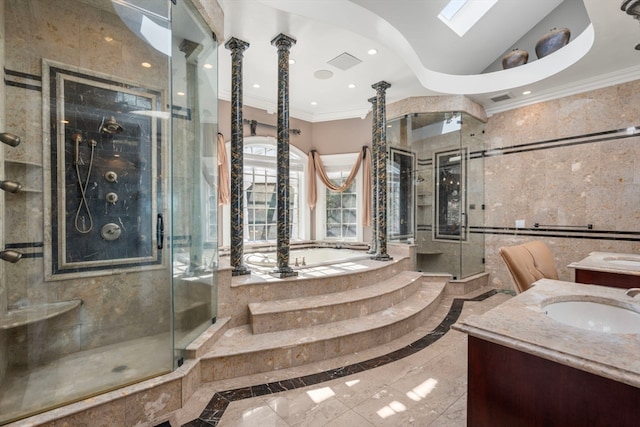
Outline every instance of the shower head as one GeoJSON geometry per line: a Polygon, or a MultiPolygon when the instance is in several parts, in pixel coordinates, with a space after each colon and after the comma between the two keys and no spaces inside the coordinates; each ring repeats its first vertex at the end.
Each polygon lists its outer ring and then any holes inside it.
{"type": "Polygon", "coordinates": [[[5,251],[0,251],[0,259],[13,263],[17,262],[22,258],[23,254],[19,252],[11,250],[7,250],[5,251]]]}
{"type": "Polygon", "coordinates": [[[22,186],[19,182],[8,180],[2,181],[4,180],[0,180],[0,189],[12,193],[16,193],[20,190],[22,186]]]}
{"type": "Polygon", "coordinates": [[[15,147],[19,145],[22,139],[18,136],[10,133],[0,133],[0,140],[3,143],[13,147],[15,147]]]}
{"type": "Polygon", "coordinates": [[[103,122],[101,126],[101,132],[108,134],[118,134],[122,132],[123,131],[123,127],[119,124],[117,122],[113,115],[108,120],[104,121],[103,119],[103,122]]]}

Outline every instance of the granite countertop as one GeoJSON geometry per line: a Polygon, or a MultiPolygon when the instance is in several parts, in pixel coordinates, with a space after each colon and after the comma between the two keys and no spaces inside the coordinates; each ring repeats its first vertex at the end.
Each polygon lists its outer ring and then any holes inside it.
{"type": "Polygon", "coordinates": [[[622,274],[633,275],[640,275],[640,254],[630,254],[603,252],[591,252],[587,257],[577,262],[574,262],[568,265],[569,268],[622,274]]]}
{"type": "Polygon", "coordinates": [[[541,279],[535,286],[482,315],[471,316],[455,324],[453,328],[475,337],[601,376],[636,387],[640,388],[640,334],[620,334],[596,332],[566,325],[550,318],[544,312],[544,306],[552,302],[568,301],[576,299],[596,302],[610,300],[614,300],[616,304],[640,312],[640,297],[633,298],[626,295],[624,289],[559,281],[546,279],[541,279]]]}

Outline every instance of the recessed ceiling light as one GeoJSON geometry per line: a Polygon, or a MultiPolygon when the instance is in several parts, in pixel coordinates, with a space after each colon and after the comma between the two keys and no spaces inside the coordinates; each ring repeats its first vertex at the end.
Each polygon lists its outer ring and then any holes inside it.
{"type": "Polygon", "coordinates": [[[318,71],[314,72],[314,77],[318,79],[328,79],[332,77],[333,76],[333,72],[329,70],[316,70],[318,71]]]}
{"type": "Polygon", "coordinates": [[[185,94],[184,92],[180,91],[179,91],[175,94],[179,96],[184,96],[185,94]]]}
{"type": "Polygon", "coordinates": [[[254,88],[260,88],[260,84],[256,83],[255,83],[251,86],[254,88]]]}
{"type": "Polygon", "coordinates": [[[149,68],[151,67],[151,64],[147,62],[142,62],[141,65],[142,67],[149,68]]]}
{"type": "Polygon", "coordinates": [[[356,87],[356,85],[354,84],[350,84],[349,83],[348,88],[352,89],[356,87]]]}
{"type": "Polygon", "coordinates": [[[531,94],[531,91],[529,90],[522,92],[522,95],[527,95],[531,94]]]}
{"type": "Polygon", "coordinates": [[[212,69],[213,67],[213,65],[208,63],[206,63],[202,66],[207,69],[212,69]]]}
{"type": "Polygon", "coordinates": [[[367,53],[370,55],[376,55],[378,51],[376,50],[378,49],[369,49],[367,53]]]}
{"type": "Polygon", "coordinates": [[[289,60],[289,64],[292,65],[296,63],[296,62],[295,60],[290,58],[289,60]]]}
{"type": "Polygon", "coordinates": [[[312,101],[310,104],[313,106],[316,106],[317,104],[317,102],[316,101],[312,101]]]}
{"type": "Polygon", "coordinates": [[[108,36],[105,36],[104,39],[106,42],[110,42],[113,41],[113,38],[108,36]]]}

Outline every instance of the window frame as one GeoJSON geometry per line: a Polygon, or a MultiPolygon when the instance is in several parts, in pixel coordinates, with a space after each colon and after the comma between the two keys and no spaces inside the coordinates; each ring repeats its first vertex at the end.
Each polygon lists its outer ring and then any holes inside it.
{"type": "MultiPolygon", "coordinates": [[[[307,194],[306,184],[307,174],[307,154],[295,146],[290,144],[290,155],[298,156],[298,160],[292,163],[290,157],[290,169],[300,173],[299,182],[299,190],[297,198],[299,218],[298,229],[298,238],[291,237],[291,242],[300,241],[304,241],[309,239],[310,221],[310,215],[308,206],[306,202],[307,194]]],[[[271,161],[271,157],[255,154],[243,154],[243,171],[246,173],[247,166],[272,169],[277,172],[275,160],[271,161]]],[[[243,148],[247,148],[253,146],[263,146],[277,151],[277,141],[274,137],[266,136],[249,136],[243,138],[243,148]]],[[[222,205],[221,213],[222,221],[221,225],[222,233],[222,245],[226,247],[230,247],[230,205],[222,205]]],[[[248,203],[246,195],[247,188],[243,188],[243,203],[244,213],[243,217],[244,243],[249,244],[274,243],[276,240],[256,241],[251,241],[247,239],[247,234],[249,229],[248,220],[248,203]]],[[[230,141],[225,141],[225,146],[227,150],[228,158],[231,159],[230,150],[230,141]]]]}
{"type": "MultiPolygon", "coordinates": [[[[327,214],[326,198],[328,189],[316,175],[317,200],[315,211],[315,235],[317,240],[339,241],[352,242],[362,242],[364,238],[364,229],[362,225],[363,198],[362,183],[362,165],[356,175],[353,184],[355,188],[356,200],[356,237],[352,238],[337,238],[326,236],[327,214]]],[[[352,153],[325,155],[321,155],[320,158],[328,175],[340,172],[348,175],[356,162],[360,152],[352,153]]]]}

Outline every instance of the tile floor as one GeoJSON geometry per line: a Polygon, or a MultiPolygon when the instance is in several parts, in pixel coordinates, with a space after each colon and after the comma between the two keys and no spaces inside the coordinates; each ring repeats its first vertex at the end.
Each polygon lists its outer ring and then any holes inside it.
{"type": "Polygon", "coordinates": [[[467,335],[448,328],[458,318],[485,312],[510,298],[509,294],[483,289],[461,297],[445,297],[435,313],[422,327],[384,347],[301,367],[204,384],[179,412],[161,426],[210,426],[229,427],[252,426],[347,426],[351,427],[378,426],[466,426],[467,353],[466,349],[467,335]],[[476,296],[478,301],[469,301],[476,296]]]}

